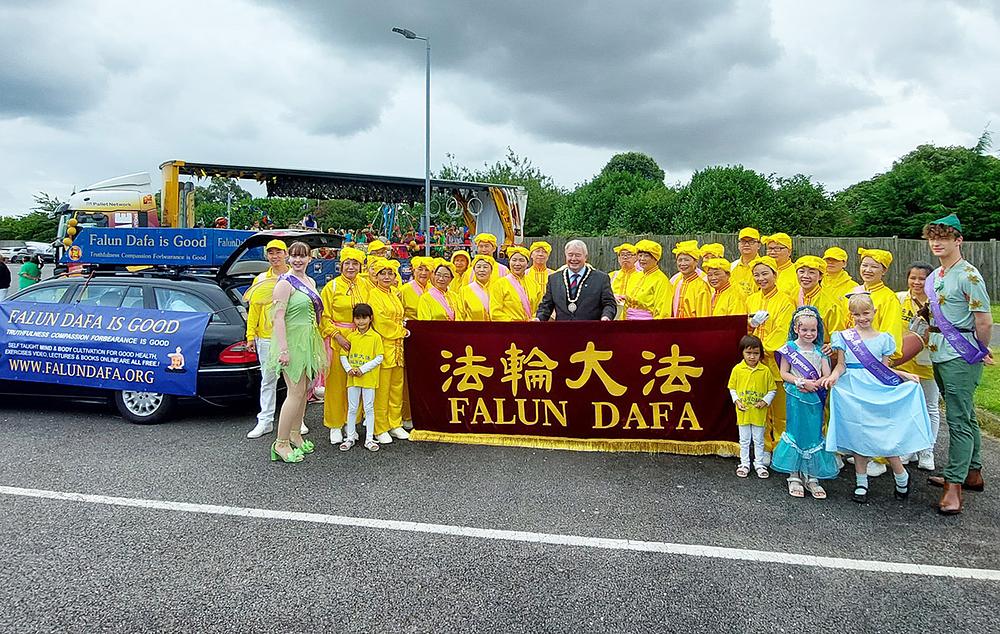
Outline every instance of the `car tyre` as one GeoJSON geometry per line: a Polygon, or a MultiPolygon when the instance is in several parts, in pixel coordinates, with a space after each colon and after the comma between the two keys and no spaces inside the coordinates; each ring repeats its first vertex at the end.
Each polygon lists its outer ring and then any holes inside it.
{"type": "Polygon", "coordinates": [[[131,423],[145,425],[158,424],[167,420],[175,404],[175,396],[151,392],[129,391],[115,391],[114,396],[115,405],[122,416],[131,423]]]}

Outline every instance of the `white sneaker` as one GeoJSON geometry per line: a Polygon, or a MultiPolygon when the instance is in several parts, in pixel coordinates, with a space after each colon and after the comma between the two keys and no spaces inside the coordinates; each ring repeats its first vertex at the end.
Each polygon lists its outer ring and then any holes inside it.
{"type": "Polygon", "coordinates": [[[301,435],[305,435],[309,433],[309,429],[303,421],[300,428],[300,433],[301,435]]]}
{"type": "Polygon", "coordinates": [[[932,449],[927,449],[918,453],[918,468],[922,470],[933,471],[935,468],[934,454],[932,449]]]}
{"type": "Polygon", "coordinates": [[[905,465],[918,460],[918,453],[912,453],[900,457],[901,463],[905,465]]]}
{"type": "Polygon", "coordinates": [[[330,443],[334,445],[338,445],[345,441],[344,440],[342,430],[339,428],[332,428],[329,433],[330,439],[330,443]]]}
{"type": "Polygon", "coordinates": [[[273,424],[266,422],[258,422],[256,426],[246,434],[246,438],[251,439],[258,438],[273,431],[273,424]]]}
{"type": "Polygon", "coordinates": [[[406,430],[401,427],[391,429],[388,433],[394,438],[399,439],[409,439],[409,434],[406,430]]]}
{"type": "Polygon", "coordinates": [[[887,472],[887,466],[873,460],[868,463],[866,472],[869,477],[877,477],[887,472]]]}
{"type": "Polygon", "coordinates": [[[402,421],[402,428],[406,430],[412,430],[413,428],[413,424],[412,420],[406,420],[402,421]]]}
{"type": "Polygon", "coordinates": [[[392,436],[388,432],[384,432],[374,437],[376,441],[381,444],[389,444],[393,442],[392,436]]]}

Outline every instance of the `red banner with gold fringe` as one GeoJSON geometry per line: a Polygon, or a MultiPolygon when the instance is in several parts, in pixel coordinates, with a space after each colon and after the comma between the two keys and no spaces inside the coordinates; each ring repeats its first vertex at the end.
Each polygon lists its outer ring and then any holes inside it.
{"type": "Polygon", "coordinates": [[[732,367],[741,360],[737,342],[746,332],[745,316],[650,321],[525,323],[409,321],[410,336],[405,343],[405,362],[414,426],[412,440],[605,451],[658,451],[687,454],[738,455],[736,418],[726,384],[732,367]]]}

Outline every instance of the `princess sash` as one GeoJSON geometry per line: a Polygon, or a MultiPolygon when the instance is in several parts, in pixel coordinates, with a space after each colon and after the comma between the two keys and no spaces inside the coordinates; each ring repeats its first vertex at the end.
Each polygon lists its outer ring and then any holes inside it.
{"type": "MultiPolygon", "coordinates": [[[[775,357],[786,359],[788,363],[806,379],[815,381],[820,378],[819,372],[799,350],[793,342],[789,342],[786,353],[775,352],[775,357]]],[[[826,400],[826,389],[821,389],[816,392],[822,402],[826,400]]]]}
{"type": "Polygon", "coordinates": [[[946,340],[968,364],[978,363],[988,355],[990,351],[977,340],[975,346],[960,333],[956,326],[946,319],[940,306],[936,290],[934,286],[934,280],[936,276],[932,274],[927,277],[925,284],[925,292],[928,298],[928,305],[933,316],[935,324],[944,336],[946,340]]]}
{"type": "Polygon", "coordinates": [[[506,277],[517,294],[519,298],[526,317],[529,319],[532,317],[530,302],[522,285],[518,279],[512,274],[506,275],[506,277]]]}
{"type": "Polygon", "coordinates": [[[317,324],[319,326],[323,311],[323,303],[320,295],[305,283],[293,274],[287,273],[280,276],[278,280],[286,280],[293,288],[306,294],[313,304],[314,310],[314,314],[317,324]]]}
{"type": "Polygon", "coordinates": [[[435,287],[431,287],[428,291],[433,299],[439,303],[445,311],[450,321],[455,321],[455,313],[453,308],[448,304],[447,299],[444,294],[435,287]]]}
{"type": "Polygon", "coordinates": [[[852,352],[864,368],[884,384],[890,386],[897,386],[901,384],[903,379],[890,369],[869,350],[855,329],[841,332],[848,349],[852,352]]]}

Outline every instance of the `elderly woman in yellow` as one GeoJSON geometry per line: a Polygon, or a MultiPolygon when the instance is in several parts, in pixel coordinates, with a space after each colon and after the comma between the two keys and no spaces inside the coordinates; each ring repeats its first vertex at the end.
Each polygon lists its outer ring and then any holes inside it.
{"type": "Polygon", "coordinates": [[[677,318],[711,316],[711,290],[706,281],[699,276],[697,264],[701,254],[696,240],[678,242],[672,252],[676,257],[676,264],[679,272],[670,280],[673,286],[670,316],[677,318]]]}
{"type": "Polygon", "coordinates": [[[624,243],[613,248],[616,254],[619,266],[619,269],[611,273],[610,276],[612,291],[616,299],[623,300],[631,280],[635,277],[637,272],[636,267],[637,251],[635,246],[629,243],[624,243]]]}
{"type": "Polygon", "coordinates": [[[842,302],[826,290],[823,280],[827,262],[817,256],[807,255],[801,257],[796,261],[795,266],[799,283],[799,290],[794,299],[797,307],[809,305],[816,307],[822,319],[824,338],[824,343],[829,343],[832,332],[843,330],[846,322],[846,317],[842,302]]]}
{"type": "Polygon", "coordinates": [[[798,290],[798,281],[795,267],[791,259],[792,253],[792,240],[786,233],[776,233],[763,238],[767,255],[774,259],[777,265],[777,288],[790,298],[794,298],[798,290]]]}
{"type": "Polygon", "coordinates": [[[785,429],[786,413],[785,393],[780,380],[780,373],[775,357],[775,352],[786,344],[791,320],[795,307],[794,302],[777,288],[777,264],[773,257],[762,256],[755,259],[752,266],[753,275],[759,290],[747,297],[747,309],[750,314],[749,331],[763,341],[765,355],[763,359],[777,380],[776,395],[768,411],[768,419],[765,425],[765,455],[766,463],[769,467],[771,453],[785,429]]]}
{"type": "Polygon", "coordinates": [[[451,263],[454,268],[454,272],[455,276],[451,284],[451,290],[457,294],[459,293],[462,287],[468,283],[467,274],[470,270],[471,258],[467,252],[462,250],[457,250],[451,254],[451,263]]]}
{"type": "Polygon", "coordinates": [[[401,287],[401,296],[404,306],[405,319],[416,319],[419,299],[428,290],[431,274],[431,269],[434,265],[436,258],[421,256],[411,257],[411,265],[413,269],[413,278],[401,287]]]}
{"type": "Polygon", "coordinates": [[[641,320],[662,319],[670,317],[670,305],[672,294],[672,286],[669,279],[659,267],[659,261],[662,257],[662,246],[654,241],[644,239],[636,243],[635,248],[637,253],[636,270],[624,296],[625,312],[625,320],[641,320]]]}
{"type": "Polygon", "coordinates": [[[402,407],[404,380],[403,340],[409,334],[404,325],[404,311],[402,303],[393,285],[399,265],[397,261],[381,259],[375,267],[377,286],[369,295],[367,303],[372,307],[374,315],[372,327],[382,338],[384,357],[379,369],[379,382],[375,395],[375,428],[376,440],[382,444],[392,443],[393,438],[404,439],[410,436],[402,426],[402,407]]]}
{"type": "Polygon", "coordinates": [[[739,231],[738,238],[738,249],[741,257],[731,263],[731,271],[730,283],[740,289],[744,295],[748,296],[757,290],[757,286],[754,281],[750,263],[758,257],[761,244],[761,234],[756,228],[747,227],[739,231]]]}
{"type": "MultiPolygon", "coordinates": [[[[497,239],[494,235],[487,233],[479,233],[474,239],[477,251],[477,256],[486,256],[492,258],[494,267],[491,275],[490,282],[494,281],[499,278],[506,276],[509,272],[508,267],[496,262],[494,258],[497,252],[497,239]]],[[[474,272],[470,272],[467,277],[467,281],[471,282],[475,276],[474,272]]]]}
{"type": "Polygon", "coordinates": [[[530,253],[526,248],[519,246],[511,246],[507,248],[510,273],[498,279],[491,284],[490,293],[490,317],[492,321],[529,321],[534,318],[537,305],[532,301],[537,294],[532,280],[525,275],[529,262],[530,253]]]}
{"type": "Polygon", "coordinates": [[[452,281],[456,276],[454,265],[446,260],[439,258],[433,262],[433,272],[431,276],[431,284],[426,293],[420,296],[420,300],[418,304],[417,319],[422,320],[461,321],[461,315],[458,311],[459,307],[459,299],[457,294],[449,289],[452,281]]]}
{"type": "Polygon", "coordinates": [[[377,239],[369,243],[367,249],[367,254],[369,258],[376,257],[388,258],[390,247],[382,241],[377,239]]]}
{"type": "MultiPolygon", "coordinates": [[[[705,260],[712,258],[724,258],[725,248],[723,244],[719,243],[708,243],[701,245],[699,250],[702,258],[705,260]]],[[[699,274],[702,279],[707,279],[702,266],[699,270],[699,274]]]]}
{"type": "Polygon", "coordinates": [[[537,307],[545,293],[548,277],[553,273],[552,269],[548,268],[547,263],[551,253],[552,247],[548,242],[542,241],[535,241],[529,247],[531,266],[528,270],[525,275],[532,280],[534,288],[537,293],[537,297],[533,298],[532,305],[537,307]]]}
{"type": "Polygon", "coordinates": [[[893,358],[901,357],[903,332],[902,319],[902,306],[895,292],[884,284],[883,278],[893,259],[892,253],[884,250],[859,248],[858,253],[861,258],[860,267],[860,276],[863,281],[864,290],[869,293],[876,310],[875,314],[872,320],[872,328],[880,332],[889,333],[894,339],[896,346],[893,358]]]}
{"type": "MultiPolygon", "coordinates": [[[[330,429],[330,443],[338,445],[344,441],[344,428],[347,417],[347,375],[339,361],[340,352],[350,352],[350,347],[347,338],[355,329],[352,315],[354,306],[365,301],[368,291],[361,282],[360,272],[366,258],[362,251],[352,248],[343,248],[340,254],[341,274],[326,284],[320,293],[324,308],[320,327],[322,336],[326,339],[334,356],[328,367],[325,380],[324,425],[330,429]]],[[[356,420],[347,426],[347,437],[358,439],[355,426],[356,420]]]]}
{"type": "Polygon", "coordinates": [[[712,289],[712,294],[710,302],[712,316],[747,315],[746,298],[741,289],[731,284],[730,264],[726,259],[717,257],[704,260],[702,266],[709,285],[712,289]]]}
{"type": "Polygon", "coordinates": [[[823,280],[823,288],[835,298],[843,301],[846,316],[846,297],[858,284],[845,270],[848,259],[848,255],[845,250],[839,247],[830,247],[822,254],[826,264],[825,274],[823,280]]]}
{"type": "Polygon", "coordinates": [[[491,281],[496,265],[492,257],[483,255],[476,255],[473,259],[471,268],[474,276],[472,282],[462,287],[459,296],[460,312],[464,321],[491,321],[490,299],[491,281]]]}

